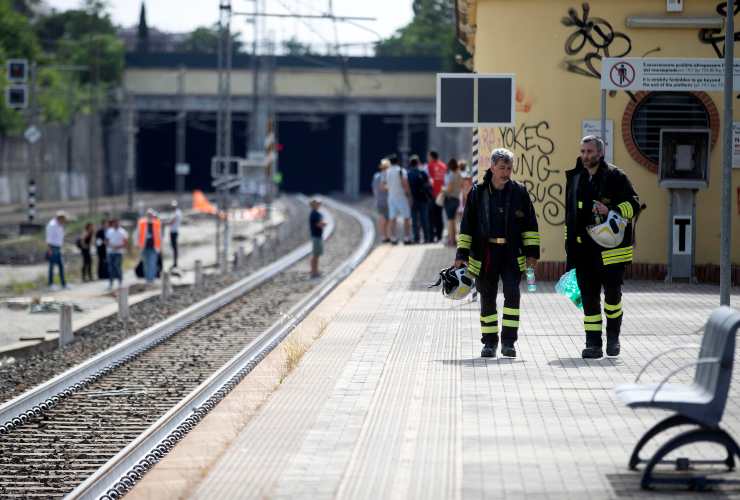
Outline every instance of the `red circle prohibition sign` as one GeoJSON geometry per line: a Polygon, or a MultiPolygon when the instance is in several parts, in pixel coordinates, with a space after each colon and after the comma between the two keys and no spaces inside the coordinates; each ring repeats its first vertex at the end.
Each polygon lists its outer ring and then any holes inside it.
{"type": "Polygon", "coordinates": [[[636,73],[634,66],[629,63],[624,61],[620,61],[613,65],[610,71],[609,77],[612,83],[618,87],[622,88],[627,87],[634,82],[636,73]]]}

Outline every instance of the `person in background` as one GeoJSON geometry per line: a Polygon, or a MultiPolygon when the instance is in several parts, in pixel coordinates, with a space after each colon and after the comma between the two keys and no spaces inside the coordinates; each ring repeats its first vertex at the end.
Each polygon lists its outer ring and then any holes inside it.
{"type": "Polygon", "coordinates": [[[148,209],[146,216],[139,219],[137,228],[138,232],[138,245],[141,251],[144,270],[144,274],[147,284],[151,284],[157,277],[158,255],[161,248],[161,222],[154,209],[148,209]]]}
{"type": "MultiPolygon", "coordinates": [[[[439,161],[439,156],[437,152],[432,150],[428,154],[427,171],[432,183],[432,200],[436,199],[443,187],[447,167],[443,162],[439,161]]],[[[434,203],[430,203],[429,209],[430,215],[430,222],[432,238],[433,243],[441,239],[443,231],[443,225],[442,208],[434,203]]]]}
{"type": "Polygon", "coordinates": [[[64,226],[66,224],[67,214],[63,211],[58,211],[55,217],[50,220],[46,227],[47,258],[49,263],[48,268],[48,286],[53,290],[55,287],[53,279],[54,275],[54,268],[55,264],[59,268],[60,282],[63,288],[68,288],[65,280],[62,250],[63,246],[65,233],[64,226]]]}
{"type": "Polygon", "coordinates": [[[326,225],[322,215],[319,211],[321,204],[319,199],[313,199],[310,203],[311,210],[309,218],[309,227],[312,244],[312,255],[310,261],[311,268],[310,273],[310,278],[318,278],[320,275],[318,267],[319,263],[319,258],[323,253],[323,229],[326,225]]]}
{"type": "Polygon", "coordinates": [[[388,231],[391,236],[391,244],[398,244],[398,239],[396,236],[396,219],[400,216],[403,220],[403,224],[404,244],[411,244],[411,212],[409,200],[411,196],[407,178],[407,174],[400,164],[397,156],[394,154],[389,157],[390,165],[386,173],[386,184],[388,192],[389,218],[388,231]]]}
{"type": "Polygon", "coordinates": [[[182,219],[182,212],[178,205],[178,201],[174,200],[171,203],[172,208],[174,209],[174,213],[171,219],[168,221],[170,233],[170,241],[173,253],[173,263],[172,268],[178,268],[178,241],[179,229],[182,219]]]}
{"type": "Polygon", "coordinates": [[[447,246],[456,246],[457,220],[457,213],[461,203],[461,198],[463,186],[463,177],[459,171],[458,164],[455,158],[452,158],[447,162],[448,172],[445,177],[445,183],[443,189],[445,196],[443,205],[448,222],[448,233],[447,246]]]}
{"type": "Polygon", "coordinates": [[[386,182],[386,176],[387,170],[390,166],[390,160],[383,158],[378,167],[379,171],[374,174],[372,181],[372,190],[378,214],[378,229],[383,243],[390,243],[390,236],[388,232],[388,218],[389,214],[388,201],[388,194],[386,182]]]}
{"type": "Polygon", "coordinates": [[[91,250],[94,234],[94,227],[92,223],[86,223],[82,234],[78,240],[83,262],[82,265],[82,282],[92,281],[92,263],[91,250]]]}
{"type": "Polygon", "coordinates": [[[106,232],[110,225],[107,217],[102,219],[99,227],[95,234],[95,242],[97,258],[97,275],[99,280],[108,279],[109,277],[109,268],[107,260],[106,232]]]}
{"type": "Polygon", "coordinates": [[[108,290],[113,289],[114,280],[119,280],[119,286],[122,286],[122,281],[123,277],[122,270],[122,265],[123,253],[128,243],[128,233],[124,228],[120,227],[118,219],[112,218],[106,231],[105,236],[105,241],[107,248],[106,254],[108,266],[108,277],[109,281],[108,290]]]}
{"type": "Polygon", "coordinates": [[[410,159],[407,175],[408,184],[411,195],[411,210],[413,241],[416,244],[420,243],[420,227],[423,231],[424,243],[431,243],[431,236],[429,220],[429,205],[431,201],[431,183],[428,174],[419,168],[420,164],[418,155],[412,155],[410,159]]]}

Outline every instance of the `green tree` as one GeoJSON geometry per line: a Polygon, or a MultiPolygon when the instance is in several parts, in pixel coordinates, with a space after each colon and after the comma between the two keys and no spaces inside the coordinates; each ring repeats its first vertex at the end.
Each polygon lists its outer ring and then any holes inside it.
{"type": "MultiPolygon", "coordinates": [[[[218,24],[210,27],[199,27],[189,34],[188,37],[177,46],[177,50],[183,52],[190,52],[214,54],[218,52],[219,34],[218,24]]],[[[241,52],[243,48],[243,43],[240,39],[240,35],[237,33],[232,34],[232,49],[233,53],[241,52]]]]}
{"type": "Polygon", "coordinates": [[[144,2],[141,3],[139,21],[137,32],[137,41],[136,50],[139,52],[148,52],[149,48],[149,31],[147,22],[146,17],[146,11],[144,2]]]}
{"type": "Polygon", "coordinates": [[[454,5],[451,0],[414,0],[412,5],[414,17],[410,23],[396,31],[392,36],[379,42],[376,46],[376,56],[436,56],[441,57],[447,70],[453,69],[462,70],[455,62],[455,56],[459,54],[465,58],[469,57],[468,51],[456,40],[454,5]]]}
{"type": "Polygon", "coordinates": [[[311,46],[300,41],[296,37],[292,37],[282,43],[284,51],[289,55],[296,56],[305,55],[309,55],[314,53],[311,48],[311,46]]]}

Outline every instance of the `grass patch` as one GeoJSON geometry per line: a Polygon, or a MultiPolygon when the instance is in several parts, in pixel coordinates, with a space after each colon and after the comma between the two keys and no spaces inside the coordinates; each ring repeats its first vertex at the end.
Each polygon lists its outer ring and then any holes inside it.
{"type": "Polygon", "coordinates": [[[286,358],[281,371],[279,383],[282,384],[288,374],[294,370],[307,350],[307,346],[303,343],[295,340],[289,340],[282,345],[286,358]]]}

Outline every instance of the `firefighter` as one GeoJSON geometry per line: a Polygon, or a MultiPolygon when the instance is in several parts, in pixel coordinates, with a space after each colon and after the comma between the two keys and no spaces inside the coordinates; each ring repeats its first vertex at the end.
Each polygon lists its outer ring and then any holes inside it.
{"type": "Polygon", "coordinates": [[[537,221],[529,194],[522,184],[511,179],[514,156],[511,151],[501,148],[493,151],[491,158],[491,166],[480,183],[474,186],[468,196],[464,211],[457,243],[455,267],[467,266],[468,271],[476,277],[476,287],[480,295],[481,308],[480,323],[481,327],[482,357],[495,357],[499,341],[499,325],[496,301],[499,278],[503,282],[504,304],[501,326],[502,356],[516,357],[515,344],[517,340],[520,314],[520,294],[519,285],[525,266],[535,267],[539,256],[540,239],[537,221]]]}
{"type": "Polygon", "coordinates": [[[608,356],[618,356],[620,352],[619,337],[623,315],[621,290],[625,265],[633,260],[632,231],[632,221],[640,209],[639,198],[626,174],[620,169],[604,161],[604,142],[597,136],[586,136],[581,140],[580,155],[574,168],[566,172],[566,214],[565,237],[568,270],[575,268],[577,280],[582,296],[586,345],[582,352],[582,358],[591,359],[603,357],[602,344],[602,328],[601,289],[604,289],[604,315],[606,319],[606,352],[608,356]],[[613,224],[618,238],[608,242],[600,239],[594,230],[608,219],[620,219],[623,227],[613,224]]]}

